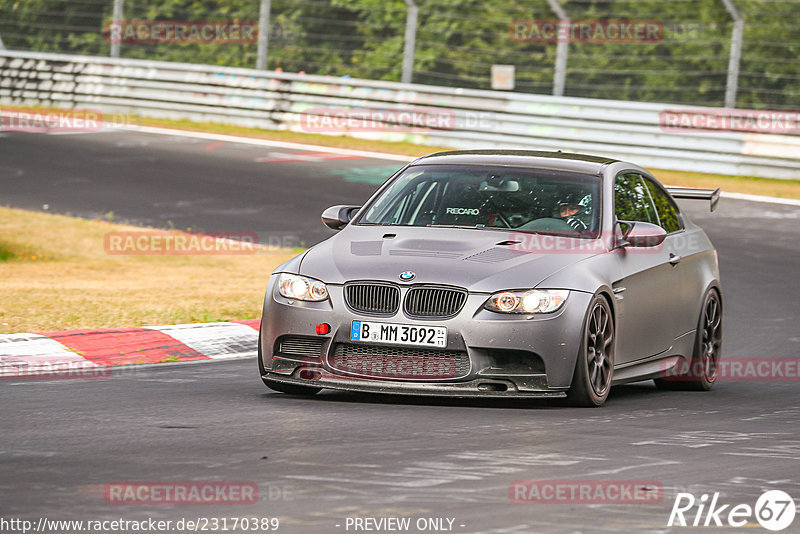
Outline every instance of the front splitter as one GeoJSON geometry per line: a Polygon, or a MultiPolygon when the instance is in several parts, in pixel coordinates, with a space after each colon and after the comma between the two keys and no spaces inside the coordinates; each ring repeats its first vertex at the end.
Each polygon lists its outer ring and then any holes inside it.
{"type": "Polygon", "coordinates": [[[519,391],[511,380],[491,379],[478,379],[462,382],[433,382],[429,383],[375,380],[344,377],[321,371],[315,379],[304,379],[269,372],[261,378],[268,382],[278,384],[331,389],[344,391],[383,394],[418,396],[431,396],[461,398],[563,398],[567,395],[565,390],[519,391]]]}

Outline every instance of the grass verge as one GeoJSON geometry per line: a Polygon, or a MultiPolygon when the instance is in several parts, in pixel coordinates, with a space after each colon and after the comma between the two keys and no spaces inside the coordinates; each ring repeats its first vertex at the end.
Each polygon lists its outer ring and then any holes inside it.
{"type": "Polygon", "coordinates": [[[198,123],[185,120],[175,120],[137,117],[133,121],[139,125],[241,136],[280,141],[384,153],[408,156],[413,158],[436,152],[451,150],[453,148],[422,145],[404,141],[389,141],[364,139],[339,135],[331,135],[308,133],[283,130],[267,130],[215,123],[198,123]]]}
{"type": "Polygon", "coordinates": [[[771,179],[767,178],[720,175],[664,170],[650,170],[664,184],[675,186],[706,188],[721,188],[723,192],[731,192],[794,199],[800,199],[800,180],[771,179]]]}
{"type": "Polygon", "coordinates": [[[0,207],[0,333],[39,332],[58,330],[189,323],[260,318],[263,295],[269,274],[278,265],[298,252],[286,249],[259,249],[255,253],[243,255],[112,255],[105,252],[104,238],[109,231],[142,231],[147,229],[91,220],[0,207]]]}

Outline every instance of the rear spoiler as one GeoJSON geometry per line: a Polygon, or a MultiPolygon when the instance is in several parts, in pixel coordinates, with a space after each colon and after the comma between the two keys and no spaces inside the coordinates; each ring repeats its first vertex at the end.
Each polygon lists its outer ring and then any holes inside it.
{"type": "Polygon", "coordinates": [[[666,186],[666,190],[675,198],[685,199],[708,200],[710,201],[710,210],[712,213],[716,209],[720,196],[720,188],[712,190],[710,189],[702,189],[682,187],[666,186]]]}

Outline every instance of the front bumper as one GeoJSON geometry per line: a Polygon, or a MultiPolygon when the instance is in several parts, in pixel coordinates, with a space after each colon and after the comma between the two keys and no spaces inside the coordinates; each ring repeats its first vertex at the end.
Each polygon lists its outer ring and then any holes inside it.
{"type": "MultiPolygon", "coordinates": [[[[322,302],[302,302],[285,299],[276,290],[276,276],[272,276],[267,289],[261,328],[261,348],[265,382],[363,392],[461,397],[562,397],[570,385],[581,340],[584,316],[592,295],[573,291],[563,308],[554,314],[540,315],[505,315],[482,309],[489,295],[470,293],[460,314],[446,320],[423,320],[407,317],[401,309],[394,316],[372,317],[351,311],[344,302],[343,287],[328,285],[330,300],[322,302]],[[447,327],[447,350],[466,354],[469,360],[468,368],[457,376],[409,378],[367,376],[332,365],[339,344],[350,344],[351,324],[353,320],[447,327]],[[285,354],[278,350],[284,335],[318,344],[320,348],[307,354],[285,354]],[[316,324],[330,324],[331,332],[322,336],[316,335],[316,324]]],[[[359,346],[370,345],[360,341],[359,346]]]]}

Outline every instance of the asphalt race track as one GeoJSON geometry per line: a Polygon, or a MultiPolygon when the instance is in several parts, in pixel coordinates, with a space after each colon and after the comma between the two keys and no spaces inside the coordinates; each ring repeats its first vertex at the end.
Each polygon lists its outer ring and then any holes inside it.
{"type": "Polygon", "coordinates": [[[212,232],[256,232],[263,243],[284,241],[291,246],[309,246],[330,236],[334,232],[321,225],[319,215],[330,205],[363,202],[384,179],[403,166],[403,162],[361,158],[310,150],[290,150],[173,136],[118,132],[80,135],[7,134],[0,138],[0,204],[40,211],[46,203],[49,211],[86,217],[107,217],[110,212],[115,221],[150,226],[212,232]]]}
{"type": "MultiPolygon", "coordinates": [[[[166,364],[123,371],[99,380],[3,380],[0,384],[0,503],[3,516],[61,519],[279,517],[280,532],[303,534],[347,532],[346,517],[452,518],[452,532],[474,533],[583,532],[689,532],[695,529],[666,526],[677,493],[720,494],[719,503],[754,505],[763,491],[777,489],[800,497],[800,380],[722,381],[709,393],[658,392],[650,382],[615,388],[605,408],[577,409],[550,402],[425,400],[326,392],[308,400],[269,392],[258,378],[255,360],[192,364],[166,364]],[[158,506],[109,504],[102,495],[105,484],[127,481],[210,481],[254,481],[260,488],[260,501],[256,505],[158,506]],[[509,500],[509,485],[516,480],[588,480],[651,480],[664,486],[664,500],[648,504],[515,504],[509,500]]],[[[0,139],[0,204],[91,217],[113,212],[115,219],[150,225],[214,231],[249,231],[309,245],[331,234],[319,223],[319,214],[327,205],[362,202],[399,162],[365,158],[323,159],[296,151],[127,132],[78,135],[9,134],[0,139]]],[[[719,250],[725,301],[723,359],[797,359],[800,354],[800,283],[800,207],[723,199],[713,215],[702,202],[683,202],[682,207],[704,227],[719,250]]],[[[737,532],[764,531],[753,518],[737,532]]]]}

